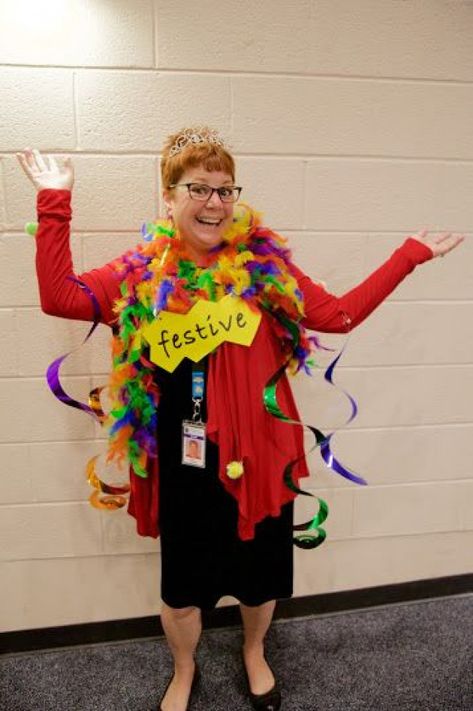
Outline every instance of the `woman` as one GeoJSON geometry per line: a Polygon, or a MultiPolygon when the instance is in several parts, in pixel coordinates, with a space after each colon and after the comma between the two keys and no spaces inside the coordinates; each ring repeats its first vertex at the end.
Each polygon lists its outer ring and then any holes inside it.
{"type": "MultiPolygon", "coordinates": [[[[294,367],[306,366],[311,345],[304,328],[327,332],[347,332],[363,321],[416,265],[450,251],[464,239],[447,233],[429,239],[425,231],[408,239],[374,274],[342,297],[335,297],[296,268],[280,238],[262,225],[252,209],[235,207],[241,190],[235,183],[235,161],[216,133],[206,128],[191,128],[170,136],[163,149],[161,167],[164,202],[169,222],[151,225],[148,244],[79,277],[99,301],[102,321],[114,328],[114,369],[110,384],[119,405],[111,432],[111,455],[129,457],[131,494],[128,511],[136,518],[139,535],[161,536],[162,566],[162,622],[174,661],[174,673],[160,702],[162,711],[185,711],[199,675],[194,655],[201,632],[200,609],[212,609],[222,595],[234,595],[240,602],[244,633],[242,656],[251,703],[255,709],[280,709],[281,692],[264,655],[264,640],[278,599],[292,596],[293,548],[292,537],[294,492],[283,483],[282,471],[289,460],[298,460],[291,471],[294,483],[309,473],[303,454],[302,430],[272,417],[263,407],[262,392],[271,377],[295,352],[294,367]],[[203,353],[197,368],[188,357],[181,358],[174,371],[155,364],[144,332],[165,313],[172,314],[171,329],[160,328],[160,345],[165,357],[174,346],[176,357],[210,335],[210,312],[190,330],[172,333],[173,324],[197,304],[217,304],[229,293],[248,309],[239,322],[246,324],[251,314],[260,319],[248,345],[225,341],[203,353]],[[197,424],[206,455],[199,455],[196,467],[183,451],[199,450],[186,436],[185,426],[197,424]],[[192,390],[200,377],[200,397],[192,390]]],[[[60,168],[54,159],[28,149],[17,156],[26,174],[38,190],[37,270],[42,309],[48,314],[91,321],[94,309],[88,295],[72,277],[73,271],[69,246],[70,202],[74,171],[69,157],[60,168]]],[[[292,419],[299,419],[285,374],[278,382],[279,407],[292,419]]],[[[220,331],[226,330],[224,317],[219,317],[220,331]]]]}

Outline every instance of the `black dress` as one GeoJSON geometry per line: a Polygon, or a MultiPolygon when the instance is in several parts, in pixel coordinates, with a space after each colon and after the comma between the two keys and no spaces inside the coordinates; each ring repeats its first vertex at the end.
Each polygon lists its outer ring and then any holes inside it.
{"type": "MultiPolygon", "coordinates": [[[[192,363],[185,358],[172,374],[157,367],[156,377],[161,392],[158,410],[159,496],[159,511],[162,562],[161,595],[164,602],[174,608],[194,606],[207,610],[213,609],[221,596],[230,594],[247,606],[256,606],[270,600],[291,597],[293,590],[293,501],[283,505],[280,517],[268,517],[256,525],[255,539],[241,542],[237,533],[238,510],[236,501],[224,488],[218,477],[218,447],[207,438],[206,468],[199,468],[181,464],[182,419],[191,419],[193,411],[192,394],[192,363]]],[[[206,420],[205,389],[201,419],[206,420]]]]}

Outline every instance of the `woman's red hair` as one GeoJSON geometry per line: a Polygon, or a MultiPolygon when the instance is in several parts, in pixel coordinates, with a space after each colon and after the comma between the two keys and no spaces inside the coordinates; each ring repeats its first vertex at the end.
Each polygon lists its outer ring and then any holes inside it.
{"type": "Polygon", "coordinates": [[[163,146],[161,161],[161,167],[162,189],[169,189],[169,186],[177,183],[188,168],[194,168],[202,165],[208,171],[219,171],[227,173],[235,180],[235,163],[232,156],[225,147],[212,142],[189,143],[177,154],[170,156],[171,149],[181,135],[190,131],[203,137],[216,134],[214,130],[205,127],[188,127],[174,134],[168,136],[163,146]]]}

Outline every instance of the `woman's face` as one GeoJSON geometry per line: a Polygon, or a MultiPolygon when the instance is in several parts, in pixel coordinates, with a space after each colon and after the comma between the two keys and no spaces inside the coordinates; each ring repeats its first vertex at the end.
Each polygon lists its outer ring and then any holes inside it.
{"type": "MultiPolygon", "coordinates": [[[[195,260],[203,257],[212,248],[219,245],[222,241],[225,232],[232,222],[234,203],[222,202],[217,192],[213,192],[209,199],[202,201],[191,198],[187,186],[179,187],[163,191],[163,197],[170,216],[186,245],[188,251],[195,260]]],[[[196,183],[205,184],[215,188],[235,185],[232,176],[225,172],[217,171],[207,171],[203,166],[187,169],[178,181],[179,185],[186,183],[196,183]]]]}

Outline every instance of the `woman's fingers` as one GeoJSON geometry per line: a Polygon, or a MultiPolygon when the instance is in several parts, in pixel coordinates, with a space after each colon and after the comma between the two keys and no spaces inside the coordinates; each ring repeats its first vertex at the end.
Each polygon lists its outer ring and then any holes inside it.
{"type": "Polygon", "coordinates": [[[58,163],[53,155],[50,156],[42,155],[39,150],[27,148],[22,152],[16,154],[21,167],[28,177],[38,190],[47,189],[62,189],[71,190],[74,183],[74,172],[72,162],[69,155],[63,161],[58,163]]]}
{"type": "Polygon", "coordinates": [[[38,149],[33,149],[33,154],[39,171],[42,172],[46,171],[48,169],[44,160],[41,154],[38,149]]]}
{"type": "Polygon", "coordinates": [[[432,248],[434,252],[435,256],[443,256],[452,250],[462,242],[464,241],[465,237],[464,235],[454,235],[451,233],[442,233],[434,242],[432,248]]]}
{"type": "Polygon", "coordinates": [[[24,153],[16,153],[17,157],[21,166],[27,177],[31,180],[32,178],[31,168],[24,153]]]}
{"type": "Polygon", "coordinates": [[[464,235],[452,235],[450,234],[443,238],[438,244],[441,244],[440,250],[443,255],[453,249],[459,244],[464,241],[465,237],[464,235]]]}
{"type": "Polygon", "coordinates": [[[436,245],[446,247],[448,246],[452,239],[452,233],[450,232],[444,232],[439,235],[433,240],[436,245]]]}
{"type": "Polygon", "coordinates": [[[70,155],[66,155],[63,159],[63,163],[62,170],[64,170],[68,171],[72,170],[72,164],[71,157],[70,155]]]}
{"type": "Polygon", "coordinates": [[[49,155],[49,162],[50,170],[55,170],[53,171],[59,172],[59,168],[56,161],[55,157],[51,155],[50,157],[49,155]]]}
{"type": "Polygon", "coordinates": [[[34,176],[37,174],[38,170],[35,157],[30,149],[25,149],[25,151],[21,153],[16,154],[22,168],[25,173],[30,180],[34,180],[34,176]]]}
{"type": "Polygon", "coordinates": [[[24,154],[20,153],[17,152],[16,155],[21,167],[26,174],[28,175],[26,164],[26,160],[24,154]]]}
{"type": "Polygon", "coordinates": [[[53,156],[42,155],[37,149],[32,150],[27,148],[22,152],[17,152],[16,155],[24,171],[30,176],[36,174],[54,171],[59,171],[58,166],[53,156]]]}
{"type": "Polygon", "coordinates": [[[36,162],[32,151],[31,148],[26,148],[23,154],[26,163],[30,170],[36,168],[36,162]]]}
{"type": "Polygon", "coordinates": [[[463,241],[464,237],[464,235],[452,235],[454,234],[450,232],[446,232],[441,234],[437,240],[438,244],[446,242],[450,244],[453,240],[455,244],[459,241],[463,241]]]}
{"type": "Polygon", "coordinates": [[[443,256],[452,250],[462,242],[463,242],[466,236],[461,234],[456,235],[451,232],[444,232],[436,236],[429,237],[427,229],[423,229],[414,237],[431,248],[434,257],[443,256]]]}

